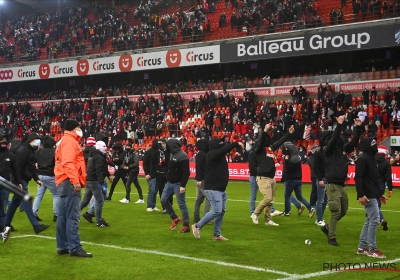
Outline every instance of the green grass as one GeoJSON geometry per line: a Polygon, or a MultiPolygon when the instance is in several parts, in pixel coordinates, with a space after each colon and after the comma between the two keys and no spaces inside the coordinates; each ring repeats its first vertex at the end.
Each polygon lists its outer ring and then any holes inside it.
{"type": "MultiPolygon", "coordinates": [[[[202,230],[200,240],[194,238],[192,233],[184,234],[168,230],[171,222],[169,217],[158,212],[145,212],[146,204],[121,204],[118,200],[124,198],[124,189],[122,184],[118,185],[112,201],[105,203],[103,215],[111,228],[98,228],[82,218],[80,226],[80,233],[84,248],[93,254],[93,259],[82,259],[56,255],[55,224],[52,220],[52,198],[49,192],[44,197],[39,214],[42,219],[52,226],[40,235],[35,235],[25,214],[18,211],[12,224],[17,230],[5,244],[0,243],[0,263],[1,279],[54,279],[177,279],[181,278],[202,279],[290,279],[290,275],[297,275],[292,279],[400,279],[400,273],[381,271],[349,271],[311,277],[310,273],[323,272],[323,263],[366,263],[382,261],[354,254],[357,248],[359,235],[364,219],[365,213],[356,199],[355,190],[352,186],[348,188],[350,208],[346,217],[339,223],[337,237],[340,247],[328,246],[326,237],[308,216],[306,212],[300,217],[295,210],[290,217],[277,217],[273,220],[281,225],[277,227],[267,227],[260,216],[260,225],[254,225],[249,216],[249,183],[231,181],[227,189],[228,195],[227,209],[221,233],[230,240],[223,243],[212,241],[213,226],[207,225],[202,230]],[[304,239],[310,239],[313,243],[309,246],[304,244],[304,239]]],[[[385,232],[379,227],[377,237],[378,247],[387,257],[386,262],[400,258],[398,235],[399,229],[399,213],[400,191],[396,188],[393,196],[383,208],[385,217],[388,221],[389,231],[385,232]]],[[[187,203],[192,221],[195,192],[195,185],[191,180],[187,188],[187,203]]],[[[276,208],[283,211],[283,186],[278,184],[276,203],[276,208]]],[[[303,193],[308,199],[310,191],[310,185],[303,185],[303,193]]],[[[147,182],[139,179],[145,194],[147,192],[147,182]]],[[[36,194],[36,185],[30,184],[31,193],[36,194]]],[[[400,261],[396,261],[396,268],[400,270],[400,261]]],[[[134,193],[131,200],[135,200],[139,197],[134,193]]],[[[329,220],[329,210],[324,219],[329,220]]],[[[175,202],[175,210],[180,213],[175,202]]],[[[158,197],[156,205],[160,208],[158,197]]],[[[262,198],[259,192],[258,201],[262,198]]]]}

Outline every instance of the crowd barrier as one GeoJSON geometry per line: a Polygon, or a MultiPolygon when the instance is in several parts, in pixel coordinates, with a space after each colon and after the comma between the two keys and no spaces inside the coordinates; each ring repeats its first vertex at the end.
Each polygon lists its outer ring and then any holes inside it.
{"type": "MultiPolygon", "coordinates": [[[[249,180],[249,171],[247,163],[228,163],[229,173],[229,180],[249,180]]],[[[400,167],[392,167],[392,178],[394,187],[400,187],[400,167]]],[[[302,164],[302,178],[303,183],[311,183],[310,173],[310,169],[308,164],[302,164]]],[[[348,173],[348,180],[346,181],[346,185],[355,185],[354,177],[355,173],[355,166],[349,164],[348,173]]],[[[276,168],[275,178],[278,182],[281,181],[283,169],[283,165],[276,168]]],[[[194,178],[196,173],[195,162],[190,162],[190,178],[194,178]]],[[[143,163],[144,162],[140,161],[140,167],[139,176],[144,176],[143,163]]],[[[112,167],[109,167],[109,172],[113,174],[114,170],[112,167]]]]}

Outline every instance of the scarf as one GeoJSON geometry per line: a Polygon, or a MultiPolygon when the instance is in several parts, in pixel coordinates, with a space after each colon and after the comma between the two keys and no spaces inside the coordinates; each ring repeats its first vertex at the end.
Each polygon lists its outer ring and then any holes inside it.
{"type": "Polygon", "coordinates": [[[265,147],[266,155],[268,157],[272,158],[274,162],[275,166],[275,167],[279,167],[280,165],[278,161],[271,148],[269,147],[265,147]]]}
{"type": "Polygon", "coordinates": [[[161,150],[160,148],[159,153],[160,153],[159,156],[159,164],[157,165],[162,166],[165,161],[166,163],[165,156],[165,150],[161,150]]]}

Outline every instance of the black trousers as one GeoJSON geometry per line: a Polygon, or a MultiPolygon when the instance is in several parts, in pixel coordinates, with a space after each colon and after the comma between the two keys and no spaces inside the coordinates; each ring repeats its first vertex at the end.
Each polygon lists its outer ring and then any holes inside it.
{"type": "Polygon", "coordinates": [[[117,170],[114,174],[114,178],[111,186],[109,196],[107,196],[111,199],[112,196],[115,188],[120,179],[122,179],[123,182],[126,187],[126,182],[127,180],[126,175],[127,177],[127,172],[124,170],[117,170]]]}
{"type": "MultiPolygon", "coordinates": [[[[167,182],[167,179],[163,177],[156,177],[156,186],[159,192],[160,200],[165,186],[167,182]]],[[[168,200],[172,206],[173,203],[173,195],[172,193],[168,199],[168,200]]],[[[164,209],[164,207],[162,204],[162,208],[164,209]]]]}
{"type": "Polygon", "coordinates": [[[139,195],[139,199],[143,200],[142,188],[141,187],[138,180],[138,174],[127,173],[129,174],[125,187],[126,187],[126,199],[129,200],[130,200],[131,184],[133,183],[135,186],[137,190],[139,195]]]}

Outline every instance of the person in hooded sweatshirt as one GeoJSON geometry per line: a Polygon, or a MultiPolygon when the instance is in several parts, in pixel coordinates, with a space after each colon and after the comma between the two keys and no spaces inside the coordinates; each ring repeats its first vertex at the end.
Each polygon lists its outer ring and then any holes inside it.
{"type": "MultiPolygon", "coordinates": [[[[8,136],[5,134],[0,132],[0,159],[1,165],[0,172],[0,176],[9,181],[11,181],[11,175],[12,175],[14,183],[18,184],[21,189],[22,189],[21,179],[18,168],[16,160],[14,154],[9,151],[8,146],[8,136]]],[[[6,209],[8,202],[9,195],[9,191],[8,191],[0,186],[0,236],[3,240],[3,244],[8,240],[11,227],[6,227],[5,225],[6,209]]]]}
{"type": "Polygon", "coordinates": [[[102,191],[102,187],[104,180],[108,173],[108,169],[105,155],[107,151],[107,145],[102,141],[98,141],[90,152],[87,161],[86,173],[87,173],[86,181],[86,185],[84,197],[80,204],[80,210],[86,207],[89,203],[93,195],[95,198],[96,202],[95,206],[96,224],[97,227],[109,227],[109,224],[103,219],[102,214],[103,207],[104,203],[104,197],[102,191]]]}
{"type": "Polygon", "coordinates": [[[271,126],[270,124],[266,124],[259,140],[259,143],[255,149],[257,165],[257,175],[256,179],[259,189],[263,196],[263,200],[259,204],[251,216],[251,218],[254,224],[258,224],[258,219],[263,210],[265,215],[265,225],[278,226],[271,218],[271,209],[275,199],[276,185],[275,175],[276,169],[273,152],[279,148],[288,138],[295,131],[293,126],[290,127],[288,133],[282,137],[275,143],[271,145],[271,139],[269,133],[271,126]]]}
{"type": "MultiPolygon", "coordinates": [[[[385,158],[387,151],[385,146],[379,146],[378,149],[377,160],[378,164],[379,178],[379,183],[382,195],[383,194],[385,194],[386,187],[387,185],[388,191],[388,197],[390,198],[392,195],[393,186],[392,181],[392,171],[390,162],[385,158]]],[[[387,221],[385,220],[381,210],[379,210],[380,222],[382,227],[384,231],[388,230],[387,221]]],[[[381,209],[381,203],[379,200],[378,203],[379,209],[381,209]]]]}
{"type": "Polygon", "coordinates": [[[157,183],[156,178],[156,171],[154,161],[154,155],[153,155],[157,150],[158,144],[158,140],[154,139],[150,148],[145,151],[143,158],[143,167],[148,186],[148,192],[147,211],[151,211],[148,209],[152,209],[156,211],[157,211],[156,206],[157,183]]]}
{"type": "Polygon", "coordinates": [[[130,201],[131,184],[133,183],[135,186],[138,192],[139,198],[140,199],[134,203],[144,203],[142,191],[142,189],[138,180],[139,168],[139,157],[137,153],[132,149],[132,144],[128,143],[125,148],[126,154],[124,161],[122,165],[122,168],[128,172],[128,178],[126,184],[126,197],[119,202],[123,203],[129,203],[130,201]]]}
{"type": "Polygon", "coordinates": [[[355,147],[359,140],[361,133],[362,122],[358,119],[353,120],[356,125],[353,133],[353,137],[350,142],[346,143],[344,139],[339,135],[346,126],[343,124],[346,116],[343,115],[336,117],[337,125],[333,133],[327,132],[320,137],[326,146],[324,149],[324,160],[326,168],[325,176],[327,183],[326,188],[326,192],[328,199],[328,206],[331,213],[330,219],[328,223],[321,227],[322,232],[327,236],[329,245],[335,246],[339,246],[336,240],[336,229],[338,221],[344,217],[348,209],[348,198],[345,184],[348,174],[348,163],[347,154],[353,152],[355,147]]]}
{"type": "Polygon", "coordinates": [[[285,209],[284,213],[289,213],[290,209],[290,204],[291,202],[290,197],[293,191],[294,191],[297,199],[304,204],[309,211],[309,218],[313,217],[315,211],[308,202],[302,195],[301,187],[302,185],[302,166],[301,157],[296,146],[289,142],[285,142],[284,145],[285,154],[284,167],[286,175],[285,176],[285,209]]]}
{"type": "Polygon", "coordinates": [[[48,188],[53,196],[53,221],[56,222],[58,214],[58,205],[59,197],[55,182],[54,168],[55,166],[55,148],[56,142],[50,135],[46,135],[43,139],[43,148],[38,150],[36,153],[37,163],[38,167],[37,171],[39,178],[43,185],[38,185],[38,189],[37,194],[34,201],[32,210],[38,221],[42,221],[38,216],[39,206],[48,188]]]}
{"type": "Polygon", "coordinates": [[[174,230],[182,219],[177,216],[171,204],[168,200],[171,194],[175,194],[178,202],[179,207],[182,213],[183,225],[182,229],[179,230],[180,233],[185,233],[190,232],[189,225],[189,213],[186,204],[186,185],[190,175],[189,160],[187,154],[181,150],[181,143],[178,139],[172,138],[166,141],[171,153],[167,176],[167,183],[161,197],[161,202],[163,206],[167,211],[172,220],[170,230],[174,230]]]}
{"type": "Polygon", "coordinates": [[[209,200],[212,208],[199,222],[192,225],[192,230],[193,234],[196,238],[200,238],[200,232],[203,227],[212,220],[214,220],[214,231],[213,240],[222,241],[229,240],[221,235],[221,229],[225,212],[226,212],[226,204],[227,198],[226,189],[229,178],[228,164],[225,157],[227,153],[236,148],[240,147],[244,151],[244,145],[240,142],[236,142],[226,145],[224,142],[224,138],[215,138],[209,144],[209,151],[206,158],[206,173],[204,181],[204,191],[206,196],[209,200]]]}
{"type": "Polygon", "coordinates": [[[87,164],[87,161],[91,152],[95,150],[95,146],[96,142],[95,138],[91,137],[88,137],[86,141],[86,145],[83,151],[86,164],[87,164]]]}
{"type": "Polygon", "coordinates": [[[195,178],[196,184],[196,198],[194,208],[194,223],[200,222],[200,207],[206,198],[206,202],[204,206],[204,215],[210,211],[211,206],[210,202],[206,197],[204,190],[204,181],[206,173],[206,158],[209,148],[209,143],[208,139],[201,139],[196,142],[196,145],[199,150],[195,158],[196,166],[196,174],[195,178]]]}
{"type": "MultiPolygon", "coordinates": [[[[15,157],[21,178],[21,182],[23,189],[28,192],[28,182],[33,178],[38,185],[43,185],[38,176],[36,166],[36,159],[35,152],[41,144],[41,137],[36,133],[31,133],[28,137],[26,142],[22,144],[19,149],[15,153],[15,157]]],[[[11,203],[8,209],[6,217],[5,225],[10,227],[15,214],[17,208],[20,206],[21,209],[24,210],[29,220],[32,225],[35,232],[37,234],[47,229],[50,225],[39,224],[37,219],[32,210],[32,202],[28,202],[24,201],[18,196],[14,195],[11,203]]]]}
{"type": "Polygon", "coordinates": [[[376,156],[378,150],[375,138],[365,138],[360,141],[357,147],[362,153],[355,162],[355,180],[356,184],[357,198],[360,204],[363,205],[366,212],[366,219],[361,232],[360,237],[357,254],[364,254],[376,258],[387,258],[377,249],[376,238],[376,232],[379,225],[379,201],[384,204],[386,203],[387,199],[382,192],[379,183],[379,168],[376,156]]]}
{"type": "MultiPolygon", "coordinates": [[[[164,189],[167,182],[167,175],[170,158],[170,152],[165,139],[158,140],[157,149],[152,156],[152,162],[155,173],[156,179],[156,190],[158,189],[160,200],[164,189]]],[[[148,200],[151,206],[146,209],[150,212],[153,211],[160,211],[156,206],[156,192],[148,193],[152,195],[151,199],[149,196],[148,200]],[[154,206],[153,208],[150,207],[154,206]]],[[[173,204],[173,195],[172,193],[168,199],[169,203],[173,204]]],[[[163,210],[163,214],[167,214],[167,210],[161,205],[163,210]]]]}
{"type": "Polygon", "coordinates": [[[115,169],[113,182],[112,182],[109,194],[106,200],[111,201],[114,190],[116,186],[120,179],[122,179],[124,186],[126,186],[126,180],[127,172],[123,167],[123,162],[126,156],[126,152],[122,149],[122,145],[120,142],[116,142],[112,147],[113,151],[111,156],[112,160],[111,164],[115,169]]]}

